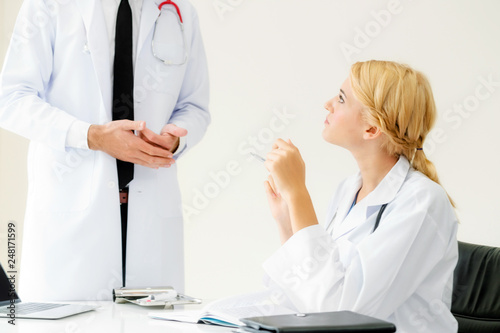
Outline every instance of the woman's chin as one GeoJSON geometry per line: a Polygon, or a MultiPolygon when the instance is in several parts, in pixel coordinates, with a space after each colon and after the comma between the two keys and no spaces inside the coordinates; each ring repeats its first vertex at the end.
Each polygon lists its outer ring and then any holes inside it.
{"type": "Polygon", "coordinates": [[[328,131],[325,130],[327,129],[323,130],[322,134],[322,138],[327,142],[333,144],[335,144],[333,140],[333,138],[330,132],[329,134],[328,131]]]}

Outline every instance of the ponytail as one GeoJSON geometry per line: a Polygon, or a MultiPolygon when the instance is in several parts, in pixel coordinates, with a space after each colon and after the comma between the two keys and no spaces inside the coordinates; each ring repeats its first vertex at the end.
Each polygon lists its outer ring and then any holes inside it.
{"type": "MultiPolygon", "coordinates": [[[[414,155],[413,159],[411,160],[411,164],[414,169],[421,172],[433,181],[441,185],[436,169],[433,163],[429,160],[427,158],[423,150],[417,150],[414,155]]],[[[447,195],[450,202],[455,209],[456,207],[455,203],[448,193],[447,195]]]]}

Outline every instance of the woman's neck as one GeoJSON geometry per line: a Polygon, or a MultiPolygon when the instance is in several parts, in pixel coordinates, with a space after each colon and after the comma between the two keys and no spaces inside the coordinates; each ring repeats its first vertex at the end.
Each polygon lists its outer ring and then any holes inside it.
{"type": "Polygon", "coordinates": [[[358,154],[353,153],[359,167],[362,179],[362,186],[358,195],[357,202],[361,201],[365,197],[377,187],[378,185],[398,161],[398,158],[381,151],[369,152],[366,151],[358,154]]]}

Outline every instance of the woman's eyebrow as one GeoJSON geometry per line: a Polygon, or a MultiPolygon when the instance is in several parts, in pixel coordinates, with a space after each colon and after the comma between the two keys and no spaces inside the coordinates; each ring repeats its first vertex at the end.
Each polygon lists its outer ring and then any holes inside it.
{"type": "Polygon", "coordinates": [[[345,92],[341,89],[340,88],[340,92],[345,96],[343,97],[347,99],[345,92]]]}

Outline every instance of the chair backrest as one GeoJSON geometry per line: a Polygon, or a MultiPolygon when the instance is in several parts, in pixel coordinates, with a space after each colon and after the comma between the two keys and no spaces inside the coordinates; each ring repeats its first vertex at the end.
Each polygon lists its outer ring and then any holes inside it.
{"type": "Polygon", "coordinates": [[[500,332],[500,248],[472,244],[459,242],[459,259],[454,274],[454,280],[452,304],[451,310],[458,322],[459,326],[458,333],[467,333],[471,332],[478,333],[496,333],[500,332]]]}

